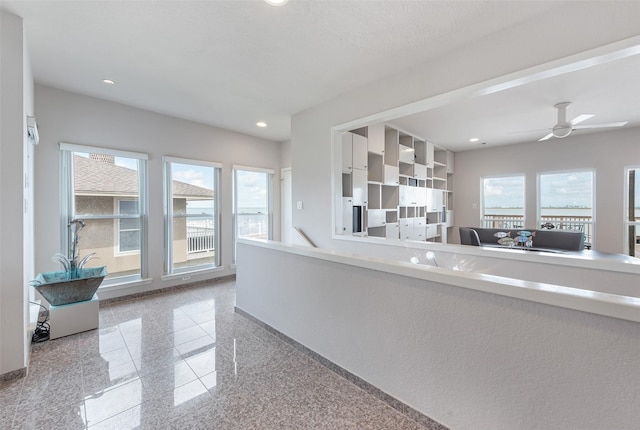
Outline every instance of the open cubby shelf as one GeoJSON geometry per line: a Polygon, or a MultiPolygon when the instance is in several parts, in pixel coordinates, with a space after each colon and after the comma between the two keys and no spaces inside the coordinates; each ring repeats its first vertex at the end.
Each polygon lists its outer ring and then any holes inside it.
{"type": "Polygon", "coordinates": [[[387,124],[374,124],[343,133],[341,138],[342,148],[335,153],[342,154],[341,166],[343,174],[335,176],[342,180],[338,201],[345,201],[336,216],[336,231],[340,234],[350,234],[380,238],[446,242],[447,232],[453,225],[453,153],[435,146],[432,142],[387,124]],[[353,225],[364,226],[359,232],[354,233],[353,225]]]}

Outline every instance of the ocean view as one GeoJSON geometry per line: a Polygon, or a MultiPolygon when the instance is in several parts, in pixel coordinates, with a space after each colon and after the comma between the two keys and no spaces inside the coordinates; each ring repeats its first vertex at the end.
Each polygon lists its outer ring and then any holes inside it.
{"type": "MultiPolygon", "coordinates": [[[[576,217],[587,217],[592,216],[592,208],[541,208],[541,214],[547,217],[551,216],[576,217]]],[[[485,215],[510,216],[521,215],[524,212],[522,208],[485,208],[485,215]]],[[[636,219],[640,219],[640,207],[635,207],[635,215],[636,219]]]]}
{"type": "MultiPolygon", "coordinates": [[[[542,215],[547,216],[581,217],[588,217],[592,215],[592,208],[541,208],[542,215]]],[[[488,215],[512,216],[521,214],[524,212],[523,208],[485,208],[485,214],[488,215]]]]}

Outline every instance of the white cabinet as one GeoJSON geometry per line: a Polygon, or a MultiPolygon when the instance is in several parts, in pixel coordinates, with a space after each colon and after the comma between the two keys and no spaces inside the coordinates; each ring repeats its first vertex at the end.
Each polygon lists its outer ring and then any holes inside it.
{"type": "Polygon", "coordinates": [[[385,149],[385,124],[378,124],[372,125],[368,127],[368,152],[377,153],[375,154],[384,155],[385,149]]]}
{"type": "Polygon", "coordinates": [[[430,239],[434,238],[438,236],[438,224],[427,224],[426,227],[426,239],[430,239]]]}
{"type": "Polygon", "coordinates": [[[454,225],[454,211],[452,210],[446,210],[445,214],[444,225],[447,227],[453,227],[454,225]]]}
{"type": "Polygon", "coordinates": [[[388,239],[399,239],[399,224],[397,223],[388,223],[390,224],[386,224],[385,237],[388,239]]]}
{"type": "Polygon", "coordinates": [[[414,190],[416,205],[420,207],[423,207],[427,205],[427,189],[425,188],[419,187],[415,187],[415,192],[414,190]]]}
{"type": "Polygon", "coordinates": [[[435,189],[426,189],[427,193],[426,198],[426,212],[439,212],[442,210],[443,202],[443,191],[435,189]]]}
{"type": "Polygon", "coordinates": [[[367,138],[358,134],[347,132],[342,133],[342,173],[350,173],[354,169],[367,170],[367,138]]]}
{"type": "Polygon", "coordinates": [[[407,207],[412,206],[418,206],[418,188],[410,186],[400,185],[399,188],[399,206],[403,206],[407,207]]]}
{"type": "Polygon", "coordinates": [[[414,166],[414,174],[417,179],[426,180],[427,178],[427,166],[425,165],[419,164],[417,162],[414,166]]]}
{"type": "Polygon", "coordinates": [[[342,173],[351,173],[353,168],[353,157],[352,150],[353,152],[352,137],[352,133],[347,132],[342,134],[342,173]]]}
{"type": "Polygon", "coordinates": [[[367,138],[357,134],[349,132],[342,133],[342,171],[349,174],[352,170],[356,169],[367,170],[367,138]]]}
{"type": "Polygon", "coordinates": [[[434,167],[434,150],[435,152],[434,144],[431,142],[427,141],[426,144],[426,157],[427,161],[426,163],[428,168],[433,169],[434,167]]]}
{"type": "Polygon", "coordinates": [[[351,234],[353,231],[353,223],[352,225],[353,217],[353,207],[352,198],[344,197],[342,200],[342,215],[341,219],[340,228],[342,234],[351,234]]]}
{"type": "Polygon", "coordinates": [[[428,196],[430,189],[419,187],[400,185],[399,190],[399,206],[404,207],[423,206],[427,205],[428,196]]]}
{"type": "Polygon", "coordinates": [[[352,137],[353,168],[354,170],[356,169],[367,170],[367,165],[368,157],[367,138],[356,134],[351,133],[352,137]]]}
{"type": "Polygon", "coordinates": [[[353,194],[352,194],[354,206],[362,206],[366,205],[368,196],[367,172],[366,170],[354,169],[352,175],[352,180],[353,194]]]}
{"type": "Polygon", "coordinates": [[[399,229],[400,239],[405,240],[411,240],[411,239],[413,232],[413,219],[409,218],[403,218],[399,220],[399,229]]]}
{"type": "Polygon", "coordinates": [[[426,225],[423,218],[413,217],[415,218],[404,218],[400,219],[399,225],[399,229],[400,239],[404,240],[408,240],[423,241],[426,239],[426,225]]]}
{"type": "Polygon", "coordinates": [[[399,170],[398,166],[391,166],[384,164],[384,179],[383,181],[384,185],[399,185],[399,170]]]}
{"type": "Polygon", "coordinates": [[[414,164],[415,160],[415,156],[414,149],[410,147],[408,147],[404,145],[399,145],[399,161],[403,163],[410,164],[414,164]]]}
{"type": "Polygon", "coordinates": [[[367,210],[367,228],[376,227],[380,227],[386,225],[386,211],[379,209],[372,210],[367,210]]]}
{"type": "Polygon", "coordinates": [[[434,199],[433,206],[434,204],[434,211],[438,211],[437,212],[441,211],[444,205],[444,201],[445,191],[441,190],[434,189],[433,191],[434,199]]]}
{"type": "Polygon", "coordinates": [[[426,228],[425,219],[421,218],[414,218],[413,221],[413,228],[412,239],[422,241],[426,239],[426,228]]]}

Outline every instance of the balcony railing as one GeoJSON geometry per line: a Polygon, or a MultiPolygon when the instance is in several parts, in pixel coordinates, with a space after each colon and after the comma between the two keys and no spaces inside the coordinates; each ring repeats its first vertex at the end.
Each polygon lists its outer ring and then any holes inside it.
{"type": "Polygon", "coordinates": [[[486,215],[481,221],[481,227],[486,228],[509,229],[514,229],[523,228],[524,218],[521,216],[514,216],[492,215],[486,215]]]}
{"type": "Polygon", "coordinates": [[[269,227],[269,217],[267,214],[258,212],[259,213],[241,213],[236,216],[237,228],[237,237],[241,237],[263,239],[268,239],[269,227]]]}
{"type": "MultiPolygon", "coordinates": [[[[540,220],[540,226],[536,228],[542,228],[542,224],[547,224],[554,229],[574,231],[579,231],[583,233],[585,238],[585,245],[589,247],[592,242],[594,225],[592,217],[587,216],[542,216],[540,220]]],[[[489,228],[517,229],[524,228],[524,217],[511,215],[507,216],[501,215],[485,215],[481,221],[482,227],[489,228]]]]}
{"type": "Polygon", "coordinates": [[[187,254],[190,254],[203,252],[207,252],[215,250],[215,231],[213,227],[207,226],[199,226],[187,225],[187,254]]]}

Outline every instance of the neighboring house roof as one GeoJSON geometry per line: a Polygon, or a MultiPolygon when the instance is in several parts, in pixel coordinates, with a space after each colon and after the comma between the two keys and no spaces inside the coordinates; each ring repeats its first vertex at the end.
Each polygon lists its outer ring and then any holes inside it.
{"type": "MultiPolygon", "coordinates": [[[[127,196],[133,196],[138,194],[138,185],[137,172],[132,169],[114,164],[106,159],[95,159],[74,155],[74,190],[76,195],[127,196]]],[[[173,185],[173,197],[197,199],[213,199],[213,191],[209,189],[174,180],[173,185]]]]}

